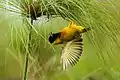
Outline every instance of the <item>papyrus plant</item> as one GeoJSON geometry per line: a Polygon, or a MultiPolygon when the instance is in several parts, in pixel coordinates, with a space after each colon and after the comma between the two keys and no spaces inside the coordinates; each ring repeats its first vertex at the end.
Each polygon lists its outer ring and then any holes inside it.
{"type": "MultiPolygon", "coordinates": [[[[36,77],[35,75],[39,75],[38,79],[48,79],[45,77],[49,77],[49,78],[54,74],[60,71],[56,69],[59,64],[59,61],[54,61],[55,56],[52,55],[54,55],[54,50],[53,46],[51,46],[47,40],[48,39],[44,37],[41,32],[39,34],[39,28],[35,28],[33,22],[34,21],[38,20],[39,17],[41,17],[45,16],[48,20],[52,18],[56,18],[59,17],[63,19],[60,19],[66,21],[71,21],[72,20],[85,27],[90,27],[91,29],[91,31],[85,35],[87,35],[87,37],[92,44],[95,50],[97,50],[96,56],[97,54],[98,56],[98,58],[103,60],[103,64],[107,64],[107,62],[106,57],[109,58],[113,59],[116,54],[116,53],[115,49],[120,47],[118,38],[120,33],[119,34],[120,26],[119,28],[120,25],[116,18],[116,16],[118,17],[119,13],[118,12],[114,12],[118,14],[116,15],[114,15],[109,11],[108,6],[114,6],[111,1],[99,2],[98,0],[7,0],[7,2],[2,0],[0,2],[0,6],[1,8],[20,15],[20,16],[24,18],[25,23],[26,27],[23,28],[22,33],[20,32],[19,36],[24,34],[27,36],[21,36],[20,42],[22,43],[19,45],[17,45],[19,50],[17,51],[23,52],[26,54],[24,74],[24,80],[26,80],[28,64],[28,61],[30,61],[32,65],[35,69],[33,69],[35,73],[33,74],[35,74],[34,77],[36,77]],[[45,45],[43,44],[39,44],[42,43],[38,40],[42,39],[41,41],[47,43],[53,52],[51,51],[51,54],[47,54],[47,58],[46,55],[41,53],[40,52],[41,45],[45,45]],[[40,53],[38,56],[36,57],[34,57],[33,53],[40,53]],[[109,5],[104,5],[104,3],[106,3],[109,5]],[[37,68],[39,67],[39,71],[37,71],[37,68]],[[37,58],[37,62],[36,63],[36,59],[34,58],[37,58]],[[53,70],[53,72],[55,73],[51,74],[53,70]],[[52,74],[49,76],[47,75],[52,74]],[[7,4],[7,8],[6,6],[7,4]],[[21,48],[22,46],[22,50],[21,48]]],[[[59,27],[61,26],[57,26],[55,27],[59,27]]],[[[48,47],[45,48],[46,50],[48,47]]],[[[47,22],[43,23],[46,24],[46,23],[47,22]]],[[[18,37],[17,41],[19,39],[18,37]]],[[[119,51],[118,48],[117,51],[119,51]]],[[[15,47],[13,48],[16,49],[15,47]]]]}

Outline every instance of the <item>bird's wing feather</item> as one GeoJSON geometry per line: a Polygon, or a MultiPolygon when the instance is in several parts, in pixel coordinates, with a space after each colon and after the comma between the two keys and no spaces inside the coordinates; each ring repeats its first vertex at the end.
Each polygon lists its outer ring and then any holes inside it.
{"type": "Polygon", "coordinates": [[[83,46],[82,48],[83,42],[82,44],[83,39],[81,37],[80,35],[80,37],[72,40],[66,43],[63,48],[62,51],[61,61],[62,61],[64,71],[67,67],[71,66],[74,66],[79,60],[83,50],[83,46]]]}

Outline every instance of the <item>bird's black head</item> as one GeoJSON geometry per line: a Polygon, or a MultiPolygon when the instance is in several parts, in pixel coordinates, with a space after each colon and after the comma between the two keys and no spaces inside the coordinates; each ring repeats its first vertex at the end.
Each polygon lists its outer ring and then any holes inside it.
{"type": "Polygon", "coordinates": [[[58,38],[60,34],[61,33],[54,33],[54,35],[51,31],[49,38],[49,42],[52,43],[57,39],[55,38],[58,38]]]}

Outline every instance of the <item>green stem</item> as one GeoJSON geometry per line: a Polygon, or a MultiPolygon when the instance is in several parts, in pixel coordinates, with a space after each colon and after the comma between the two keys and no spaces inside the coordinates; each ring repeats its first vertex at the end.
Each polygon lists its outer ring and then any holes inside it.
{"type": "MultiPolygon", "coordinates": [[[[30,52],[31,54],[30,48],[31,50],[31,36],[32,28],[31,25],[29,31],[28,44],[28,50],[26,54],[25,62],[24,73],[24,79],[22,80],[27,80],[27,75],[28,63],[29,59],[28,61],[29,57],[30,52]]],[[[31,17],[31,23],[33,26],[33,19],[31,17]]]]}

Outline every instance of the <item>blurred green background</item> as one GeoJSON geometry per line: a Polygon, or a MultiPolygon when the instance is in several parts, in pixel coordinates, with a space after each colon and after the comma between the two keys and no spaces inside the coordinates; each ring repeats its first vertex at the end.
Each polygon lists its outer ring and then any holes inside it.
{"type": "MultiPolygon", "coordinates": [[[[111,57],[110,57],[106,54],[102,54],[104,55],[104,59],[98,56],[97,54],[98,52],[96,48],[91,44],[89,39],[87,36],[88,33],[84,34],[84,51],[79,63],[74,67],[66,71],[60,71],[54,70],[49,73],[49,71],[43,72],[42,74],[43,78],[42,79],[45,80],[120,80],[120,63],[119,65],[120,60],[119,47],[116,47],[116,45],[112,45],[109,49],[113,50],[111,48],[114,47],[113,49],[116,53],[112,55],[115,55],[111,57]],[[49,78],[44,78],[44,77],[49,76],[47,77],[49,78]]],[[[22,35],[26,36],[27,32],[27,30],[23,27],[26,26],[24,20],[19,16],[13,13],[10,13],[6,11],[2,10],[0,10],[0,80],[22,80],[23,75],[24,59],[24,54],[22,54],[21,55],[22,52],[18,53],[16,53],[20,51],[19,50],[16,52],[12,46],[17,44],[17,45],[21,46],[21,44],[22,42],[18,42],[22,40],[23,40],[23,43],[25,38],[21,39],[22,35]],[[25,32],[26,34],[21,34],[24,33],[25,32]],[[26,31],[22,30],[25,29],[26,31]],[[19,32],[20,34],[18,37],[19,32]],[[22,29],[21,27],[22,25],[22,29]]],[[[33,31],[33,35],[35,35],[35,37],[33,36],[32,42],[36,44],[34,45],[41,44],[38,47],[40,51],[37,53],[36,50],[32,53],[36,54],[32,56],[34,56],[35,59],[37,55],[42,56],[38,58],[41,62],[43,58],[43,64],[44,62],[44,58],[49,58],[46,56],[53,55],[58,55],[56,56],[55,57],[55,61],[57,57],[58,58],[56,62],[58,61],[59,63],[61,46],[53,46],[53,44],[51,49],[51,45],[46,41],[48,38],[50,32],[57,32],[61,29],[67,25],[67,22],[60,18],[56,18],[52,20],[47,22],[40,23],[40,22],[43,22],[39,20],[35,22],[35,25],[34,25],[38,32],[39,33],[45,37],[43,38],[42,36],[38,35],[37,35],[35,31],[33,31]],[[46,57],[42,57],[43,53],[46,57]],[[55,51],[53,49],[54,47],[55,51]],[[37,43],[36,41],[37,39],[37,43]]],[[[113,8],[113,6],[107,6],[108,10],[109,9],[113,16],[119,20],[118,17],[120,15],[116,15],[116,9],[119,14],[120,3],[119,5],[120,1],[119,0],[115,0],[113,1],[116,6],[116,8],[113,8]]],[[[29,78],[27,79],[30,80],[35,80],[30,76],[34,76],[31,71],[29,78]]],[[[37,71],[39,66],[32,67],[37,71]]],[[[106,40],[104,40],[104,42],[108,43],[112,43],[110,41],[106,40]]],[[[107,5],[106,1],[103,5],[107,5]]],[[[118,42],[119,40],[120,34],[119,36],[118,34],[118,42]]],[[[21,51],[22,49],[24,53],[24,49],[21,47],[21,51]]],[[[50,68],[52,69],[56,66],[54,66],[50,68]]],[[[33,66],[37,64],[38,63],[31,65],[33,66]]],[[[20,47],[16,46],[16,48],[20,48],[20,47]]]]}

